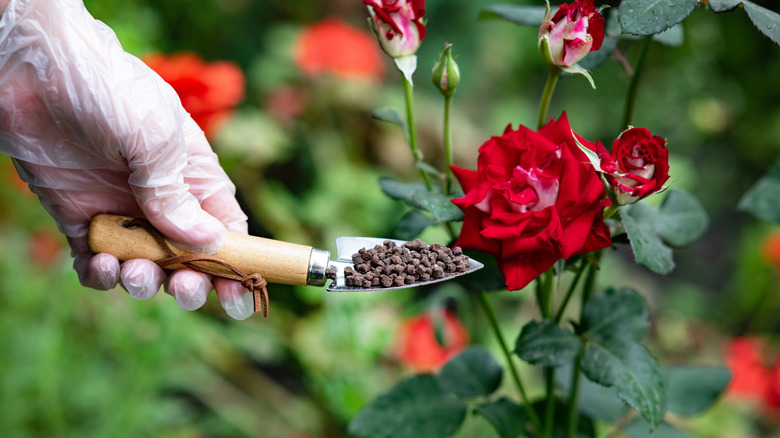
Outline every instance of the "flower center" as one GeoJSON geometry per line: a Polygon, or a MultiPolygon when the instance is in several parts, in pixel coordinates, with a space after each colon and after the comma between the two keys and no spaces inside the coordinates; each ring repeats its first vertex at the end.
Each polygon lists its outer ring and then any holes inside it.
{"type": "Polygon", "coordinates": [[[519,213],[524,213],[530,211],[540,211],[556,203],[559,190],[559,180],[544,176],[540,170],[536,169],[527,170],[517,165],[513,171],[512,180],[508,183],[511,190],[510,195],[513,210],[519,213]]]}

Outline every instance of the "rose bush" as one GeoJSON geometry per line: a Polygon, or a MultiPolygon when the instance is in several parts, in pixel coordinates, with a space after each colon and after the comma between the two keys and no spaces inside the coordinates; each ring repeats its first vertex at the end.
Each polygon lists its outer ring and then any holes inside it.
{"type": "MultiPolygon", "coordinates": [[[[492,138],[480,146],[477,171],[453,167],[453,171],[465,192],[465,196],[452,201],[465,213],[463,226],[455,245],[467,250],[476,250],[494,255],[509,290],[521,289],[542,273],[551,268],[557,260],[605,248],[611,245],[610,231],[603,221],[602,212],[610,202],[605,196],[604,186],[588,163],[586,156],[578,147],[565,113],[556,121],[551,121],[537,132],[521,126],[515,131],[508,127],[502,136],[492,138]]],[[[578,141],[593,148],[598,146],[579,137],[578,141]]]]}
{"type": "Polygon", "coordinates": [[[424,0],[363,0],[370,12],[373,29],[377,35],[382,48],[389,56],[396,58],[415,54],[426,32],[426,28],[421,21],[425,12],[424,0]]]}
{"type": "Polygon", "coordinates": [[[604,37],[604,19],[596,9],[593,0],[577,0],[569,4],[562,4],[552,18],[544,21],[539,32],[538,46],[541,53],[549,63],[561,67],[572,67],[591,51],[596,51],[601,47],[604,37]]]}

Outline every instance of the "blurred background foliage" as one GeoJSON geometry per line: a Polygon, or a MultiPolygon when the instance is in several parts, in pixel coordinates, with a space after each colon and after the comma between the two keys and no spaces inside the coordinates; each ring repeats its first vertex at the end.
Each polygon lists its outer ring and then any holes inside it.
{"type": "MultiPolygon", "coordinates": [[[[120,290],[98,292],[80,287],[63,239],[4,156],[0,186],[0,232],[4,250],[0,255],[0,426],[4,436],[346,437],[345,425],[360,408],[402,376],[415,372],[396,355],[401,322],[430,308],[450,307],[468,329],[471,341],[496,349],[470,297],[457,285],[370,294],[326,294],[322,288],[271,285],[271,317],[234,321],[225,316],[214,296],[202,311],[182,312],[166,293],[139,303],[120,290]]],[[[246,98],[211,140],[250,219],[250,233],[334,250],[334,237],[356,235],[394,237],[406,207],[383,196],[376,181],[383,175],[410,181],[418,177],[400,131],[369,116],[376,107],[403,107],[400,81],[388,60],[381,56],[384,74],[347,79],[335,74],[305,74],[295,60],[299,38],[310,26],[332,17],[368,34],[365,6],[358,0],[125,0],[85,0],[89,12],[112,27],[126,50],[140,57],[154,53],[195,52],[208,61],[233,61],[246,76],[246,98]]],[[[632,284],[650,299],[656,313],[652,348],[661,363],[723,364],[724,343],[733,337],[758,336],[773,346],[778,327],[778,265],[766,247],[775,228],[736,211],[738,200],[780,155],[780,49],[756,31],[743,13],[714,14],[702,5],[684,23],[684,43],[677,47],[652,44],[633,122],[669,139],[672,182],[701,198],[711,218],[711,228],[700,242],[676,252],[677,269],[663,278],[635,265],[625,247],[608,255],[602,286],[632,284]]],[[[420,51],[415,93],[420,143],[430,164],[441,166],[441,99],[427,76],[445,42],[452,42],[463,75],[454,102],[455,163],[474,169],[478,145],[510,124],[533,126],[547,70],[536,50],[537,29],[477,18],[482,7],[498,2],[427,0],[428,34],[420,51]]],[[[556,117],[565,109],[574,129],[585,138],[609,144],[619,134],[629,76],[614,56],[593,72],[597,91],[581,78],[561,79],[550,113],[556,117]]],[[[708,413],[686,425],[695,437],[770,437],[778,422],[755,403],[729,397],[708,413]]],[[[506,335],[513,338],[523,323],[538,314],[524,292],[492,294],[506,335]]],[[[492,436],[481,420],[473,420],[460,432],[463,437],[492,436]]],[[[638,55],[639,41],[623,41],[619,51],[630,64],[638,55]]],[[[436,227],[423,233],[424,240],[446,242],[448,235],[436,227]]],[[[541,1],[525,0],[513,4],[541,5],[541,1]]],[[[776,2],[761,3],[777,11],[776,2]]]]}

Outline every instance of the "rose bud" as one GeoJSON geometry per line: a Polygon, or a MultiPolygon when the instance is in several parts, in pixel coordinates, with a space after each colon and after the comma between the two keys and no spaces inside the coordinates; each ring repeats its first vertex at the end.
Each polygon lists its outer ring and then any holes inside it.
{"type": "Polygon", "coordinates": [[[447,43],[432,71],[432,80],[434,85],[443,95],[448,97],[452,95],[460,80],[460,74],[458,66],[454,60],[451,53],[452,44],[447,43]]]}
{"type": "Polygon", "coordinates": [[[593,0],[575,0],[572,4],[562,4],[551,20],[549,10],[539,32],[538,47],[540,52],[549,64],[565,69],[573,66],[583,58],[591,51],[596,51],[601,47],[604,37],[604,19],[596,9],[593,0]]]}
{"type": "Polygon", "coordinates": [[[371,18],[372,28],[376,34],[382,48],[390,57],[397,58],[415,54],[426,32],[425,27],[421,21],[424,14],[424,0],[362,0],[368,7],[371,18]]]}
{"type": "Polygon", "coordinates": [[[664,138],[652,135],[647,128],[630,128],[622,133],[614,143],[610,154],[615,163],[614,172],[605,172],[605,177],[619,205],[632,204],[645,197],[662,190],[669,177],[668,149],[664,138]]]}

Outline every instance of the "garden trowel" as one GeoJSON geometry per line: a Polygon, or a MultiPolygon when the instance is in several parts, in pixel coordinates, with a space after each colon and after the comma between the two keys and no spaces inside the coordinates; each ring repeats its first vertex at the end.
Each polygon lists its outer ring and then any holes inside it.
{"type": "MultiPolygon", "coordinates": [[[[440,278],[392,287],[351,287],[345,285],[344,276],[345,268],[353,266],[352,255],[364,248],[371,248],[392,239],[361,237],[340,237],[336,239],[337,259],[331,260],[329,251],[318,249],[303,245],[228,232],[222,249],[213,255],[247,273],[259,273],[267,282],[292,285],[324,286],[326,282],[326,270],[336,268],[335,280],[326,290],[331,291],[376,291],[414,287],[447,280],[473,272],[484,266],[470,257],[468,270],[440,278]]],[[[92,219],[89,231],[89,243],[91,251],[98,253],[110,253],[120,260],[145,259],[157,261],[170,257],[172,251],[176,256],[188,253],[177,248],[170,242],[160,243],[153,232],[144,227],[134,226],[134,218],[105,214],[99,214],[92,219]]],[[[184,266],[174,265],[165,269],[178,269],[184,266]]],[[[393,240],[396,244],[401,245],[403,241],[393,240]]],[[[209,268],[220,270],[219,266],[209,268]]]]}

